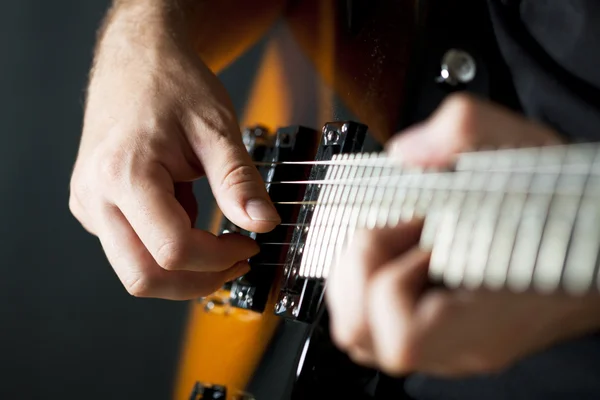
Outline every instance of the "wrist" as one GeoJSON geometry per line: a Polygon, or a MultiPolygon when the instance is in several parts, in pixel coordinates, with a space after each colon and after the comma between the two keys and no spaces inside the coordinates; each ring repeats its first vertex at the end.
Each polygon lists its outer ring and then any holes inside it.
{"type": "Polygon", "coordinates": [[[187,34],[187,25],[184,14],[178,6],[172,5],[167,6],[164,2],[146,0],[128,2],[116,2],[108,13],[99,41],[99,45],[142,45],[146,47],[155,45],[159,46],[166,42],[185,42],[190,40],[187,34]]]}
{"type": "Polygon", "coordinates": [[[109,63],[118,62],[127,62],[127,60],[144,60],[148,62],[147,58],[162,57],[165,51],[176,49],[192,48],[183,7],[176,1],[137,0],[133,1],[120,1],[116,0],[108,13],[98,36],[94,66],[95,70],[100,60],[107,59],[109,63]]]}

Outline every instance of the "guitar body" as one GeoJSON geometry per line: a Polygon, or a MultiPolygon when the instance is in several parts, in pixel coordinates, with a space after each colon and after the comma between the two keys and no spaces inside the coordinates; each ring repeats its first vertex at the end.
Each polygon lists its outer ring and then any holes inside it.
{"type": "Polygon", "coordinates": [[[449,93],[466,90],[511,106],[514,99],[494,41],[486,8],[481,0],[448,1],[434,7],[423,1],[294,1],[285,18],[288,30],[305,56],[317,72],[319,89],[308,99],[317,105],[318,124],[308,127],[296,125],[293,115],[285,122],[279,118],[295,105],[286,108],[286,99],[269,98],[286,90],[287,81],[273,78],[280,73],[275,59],[260,89],[261,97],[249,100],[250,111],[243,118],[247,125],[265,124],[243,131],[246,146],[262,173],[270,195],[282,217],[283,224],[267,235],[242,232],[219,213],[215,214],[213,233],[236,232],[252,236],[261,245],[261,253],[249,261],[252,270],[245,276],[228,283],[215,294],[193,302],[185,335],[174,395],[175,400],[223,399],[230,400],[334,399],[378,399],[372,387],[379,373],[356,365],[334,347],[329,338],[327,312],[323,306],[324,280],[307,278],[307,271],[301,274],[300,252],[294,245],[310,242],[307,232],[314,208],[306,205],[318,200],[320,187],[314,184],[296,185],[275,184],[284,181],[309,181],[326,179],[327,166],[318,164],[288,165],[283,164],[306,161],[325,162],[339,156],[379,151],[392,133],[427,117],[449,93]],[[476,61],[477,71],[474,79],[458,84],[440,81],[444,56],[454,47],[468,52],[476,61]],[[475,21],[466,18],[474,12],[483,16],[475,21]]]}

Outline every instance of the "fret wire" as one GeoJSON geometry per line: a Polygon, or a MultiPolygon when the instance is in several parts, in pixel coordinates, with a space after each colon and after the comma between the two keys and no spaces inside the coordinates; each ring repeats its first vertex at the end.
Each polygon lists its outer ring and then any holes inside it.
{"type": "MultiPolygon", "coordinates": [[[[304,249],[307,240],[312,231],[307,227],[308,233],[304,236],[304,232],[299,232],[298,237],[298,242],[296,248],[296,250],[292,252],[290,266],[293,268],[290,268],[290,274],[296,264],[296,257],[299,253],[299,249],[304,249]],[[303,236],[305,237],[306,242],[300,243],[303,236]]],[[[309,212],[307,209],[302,215],[302,223],[306,225],[312,224],[312,220],[314,216],[313,208],[310,212],[310,217],[309,216],[309,212]],[[307,218],[311,218],[308,223],[307,222],[307,218]]],[[[305,196],[310,195],[312,199],[315,186],[313,185],[306,188],[305,192],[305,196]]],[[[301,275],[305,256],[303,255],[300,259],[300,264],[299,268],[301,275]]],[[[318,171],[314,165],[311,169],[311,176],[314,170],[316,175],[317,171],[318,171]]],[[[325,173],[325,177],[327,177],[328,169],[325,173]]]]}
{"type": "MultiPolygon", "coordinates": [[[[506,278],[506,271],[508,267],[504,267],[498,261],[498,256],[494,257],[494,251],[504,257],[506,266],[510,261],[510,257],[513,250],[518,222],[518,217],[511,216],[510,209],[518,206],[519,217],[522,210],[522,205],[519,201],[522,197],[516,197],[508,191],[515,179],[525,181],[525,187],[528,188],[532,174],[524,175],[517,175],[510,172],[497,172],[498,181],[492,183],[503,190],[493,198],[497,202],[493,217],[493,221],[488,230],[485,245],[479,251],[484,261],[480,268],[480,276],[477,277],[480,285],[497,288],[493,273],[499,270],[502,275],[498,281],[504,282],[506,278]],[[509,237],[500,236],[501,228],[509,229],[509,237]],[[500,247],[504,243],[504,248],[500,247]]],[[[537,153],[529,152],[527,157],[517,159],[514,152],[501,155],[497,155],[494,162],[502,164],[508,167],[514,167],[516,162],[527,165],[536,165],[537,153]]],[[[471,265],[471,269],[476,269],[476,265],[471,265]]],[[[488,193],[488,197],[493,195],[488,193]]]]}
{"type": "MultiPolygon", "coordinates": [[[[411,186],[407,185],[405,197],[403,202],[400,214],[400,219],[403,221],[407,221],[411,219],[414,213],[415,206],[423,186],[421,183],[420,185],[416,186],[411,186]]],[[[423,179],[423,175],[422,169],[418,168],[411,168],[408,172],[408,176],[410,176],[410,183],[418,181],[417,177],[423,179]]]]}
{"type": "Polygon", "coordinates": [[[553,194],[546,218],[546,223],[543,230],[538,254],[533,273],[533,281],[535,288],[543,292],[551,292],[557,289],[560,284],[569,244],[580,203],[581,194],[586,183],[585,177],[575,180],[571,177],[559,176],[555,185],[562,187],[567,186],[567,190],[574,191],[578,194],[575,198],[553,194]]]}
{"type": "MultiPolygon", "coordinates": [[[[461,211],[458,218],[453,241],[446,267],[447,273],[445,274],[446,282],[452,282],[451,286],[458,287],[464,283],[465,273],[467,258],[473,236],[474,229],[478,210],[480,210],[482,199],[484,192],[480,191],[467,192],[461,207],[461,211]]],[[[486,180],[487,174],[478,171],[474,171],[470,184],[475,188],[485,187],[488,180],[486,180]]]]}
{"type": "MultiPolygon", "coordinates": [[[[600,179],[594,176],[588,176],[580,198],[579,206],[569,242],[565,259],[562,284],[568,294],[582,294],[589,290],[593,284],[600,254],[600,211],[596,202],[586,196],[590,192],[596,190],[600,187],[600,179]]],[[[593,161],[590,165],[590,170],[600,165],[600,152],[598,148],[591,156],[593,161]]]]}
{"type": "Polygon", "coordinates": [[[468,191],[460,190],[467,186],[472,179],[473,171],[465,171],[454,176],[450,185],[451,191],[447,202],[442,209],[442,217],[439,230],[436,236],[431,256],[431,268],[444,271],[441,275],[444,283],[451,287],[455,287],[457,283],[453,277],[452,272],[448,267],[448,263],[452,253],[453,245],[456,239],[458,224],[462,215],[465,211],[463,205],[467,196],[468,191]]]}
{"type": "MultiPolygon", "coordinates": [[[[398,184],[402,178],[400,177],[395,180],[394,196],[391,203],[390,208],[388,219],[388,225],[394,227],[399,223],[401,216],[402,212],[402,208],[406,197],[406,190],[398,184]]],[[[402,171],[406,173],[406,170],[402,171]]]]}
{"type": "Polygon", "coordinates": [[[433,185],[435,184],[436,180],[436,176],[432,177],[428,176],[424,178],[424,183],[422,187],[420,196],[416,205],[415,214],[416,218],[422,218],[426,216],[427,210],[429,210],[431,204],[433,200],[433,196],[435,192],[433,189],[433,185]]]}
{"type": "Polygon", "coordinates": [[[388,182],[382,195],[382,200],[379,205],[380,209],[377,215],[377,220],[375,226],[382,228],[388,225],[389,221],[390,208],[392,207],[394,197],[396,193],[397,188],[397,184],[392,180],[395,178],[391,178],[388,182]]]}
{"type": "Polygon", "coordinates": [[[497,230],[500,211],[504,203],[505,195],[502,190],[508,185],[510,175],[507,173],[493,173],[489,178],[488,182],[489,188],[497,188],[497,191],[490,191],[484,194],[478,216],[473,229],[473,237],[467,258],[465,268],[464,286],[470,289],[475,289],[480,287],[484,283],[485,272],[489,259],[489,255],[497,230]]]}
{"type": "MultiPolygon", "coordinates": [[[[536,237],[536,228],[539,228],[539,224],[536,225],[536,213],[540,212],[539,202],[543,207],[546,200],[538,191],[540,184],[540,176],[532,173],[527,184],[528,193],[519,199],[520,212],[520,217],[517,221],[513,222],[510,239],[512,240],[508,261],[503,268],[503,281],[498,283],[499,287],[506,286],[512,288],[523,290],[530,286],[533,275],[533,270],[538,251],[539,241],[536,237]],[[532,240],[537,242],[534,250],[532,240]],[[523,278],[529,281],[523,284],[523,278]],[[530,261],[529,266],[527,261],[530,261]]],[[[532,162],[536,164],[542,163],[541,153],[537,152],[532,162]]],[[[554,180],[551,185],[554,186],[554,180]]]]}
{"type": "MultiPolygon", "coordinates": [[[[548,219],[548,214],[553,201],[554,196],[550,193],[539,193],[533,190],[528,196],[520,223],[515,245],[515,250],[509,266],[507,278],[507,284],[510,289],[517,291],[524,291],[528,289],[532,283],[535,272],[536,263],[548,219]],[[514,254],[519,254],[518,258],[514,254]]],[[[532,183],[532,187],[539,185],[547,186],[548,182],[544,182],[540,180],[540,176],[534,176],[532,183]]],[[[553,175],[551,186],[556,187],[557,179],[553,175]]]]}
{"type": "MultiPolygon", "coordinates": [[[[301,261],[300,260],[301,270],[305,272],[300,275],[311,277],[313,268],[315,248],[320,239],[321,230],[325,224],[322,222],[323,218],[323,214],[328,206],[327,201],[321,201],[321,199],[328,198],[329,192],[332,186],[319,186],[320,190],[317,199],[318,204],[316,207],[311,221],[317,226],[315,229],[311,229],[308,234],[308,239],[304,245],[304,255],[301,261]]],[[[330,177],[337,173],[337,164],[327,166],[327,177],[330,177]]]]}
{"type": "MultiPolygon", "coordinates": [[[[488,288],[495,289],[500,289],[505,285],[511,259],[514,255],[516,242],[519,230],[520,220],[523,214],[527,200],[527,194],[507,192],[504,196],[499,213],[496,229],[485,269],[484,283],[488,288]]],[[[525,178],[520,175],[521,180],[520,183],[530,187],[533,175],[531,174],[525,178]]],[[[510,173],[508,186],[516,184],[514,175],[510,173]]]]}
{"type": "MultiPolygon", "coordinates": [[[[346,186],[336,186],[332,191],[331,196],[337,204],[331,206],[327,215],[327,222],[330,226],[324,230],[322,238],[317,254],[315,269],[315,277],[323,277],[324,269],[329,266],[325,264],[332,240],[331,236],[334,231],[334,226],[340,205],[343,206],[340,201],[341,190],[346,189],[346,186]]],[[[339,178],[345,177],[349,167],[353,167],[348,164],[339,165],[339,178]]],[[[343,161],[350,159],[350,154],[344,154],[339,158],[343,161]]]]}
{"type": "MultiPolygon", "coordinates": [[[[362,224],[363,216],[365,213],[366,207],[363,205],[370,205],[371,199],[369,199],[371,191],[369,193],[368,189],[363,186],[359,189],[362,189],[359,196],[357,196],[357,199],[361,199],[361,202],[354,202],[354,206],[358,205],[358,207],[353,207],[357,210],[352,213],[354,219],[351,220],[351,225],[349,226],[348,233],[352,238],[357,228],[363,228],[362,224]]],[[[365,167],[365,174],[367,179],[372,181],[376,176],[374,168],[370,167],[365,167]]]]}
{"type": "MultiPolygon", "coordinates": [[[[557,181],[557,185],[570,191],[574,191],[579,195],[575,198],[558,195],[553,196],[553,200],[547,216],[548,221],[544,230],[539,252],[534,271],[534,284],[537,290],[549,292],[554,290],[562,284],[569,250],[572,243],[578,213],[581,208],[584,192],[590,177],[589,173],[584,176],[575,178],[571,176],[560,175],[557,181]]],[[[591,172],[596,154],[588,149],[584,152],[568,148],[564,155],[565,160],[587,158],[588,171],[591,172]]]]}
{"type": "Polygon", "coordinates": [[[378,183],[375,188],[373,195],[373,203],[369,206],[370,209],[366,217],[366,225],[367,229],[371,229],[377,226],[378,215],[380,210],[386,188],[389,186],[389,177],[383,174],[384,172],[384,168],[378,170],[377,179],[378,183]]]}
{"type": "MultiPolygon", "coordinates": [[[[340,237],[341,226],[343,223],[348,205],[346,201],[341,206],[336,208],[336,212],[333,221],[333,226],[329,229],[329,233],[327,239],[327,247],[325,253],[324,261],[320,265],[318,275],[322,277],[329,275],[332,263],[337,262],[337,249],[342,245],[340,237]]],[[[343,176],[347,176],[353,179],[360,168],[357,164],[348,164],[344,169],[343,176]]],[[[348,198],[351,187],[345,186],[338,191],[337,200],[348,198]]],[[[356,154],[351,154],[346,157],[350,160],[356,160],[356,154]]]]}
{"type": "MultiPolygon", "coordinates": [[[[300,261],[300,276],[306,276],[310,273],[310,265],[313,255],[313,243],[318,240],[318,230],[309,229],[306,241],[303,246],[303,255],[300,261]]],[[[322,207],[326,205],[320,200],[324,194],[331,186],[319,187],[321,186],[316,186],[320,189],[318,195],[313,213],[311,219],[311,223],[315,222],[315,225],[321,225],[322,207]]],[[[335,166],[328,166],[325,175],[325,180],[331,179],[330,178],[335,166]]]]}
{"type": "MultiPolygon", "coordinates": [[[[348,225],[346,229],[344,240],[344,245],[348,245],[352,242],[359,220],[362,207],[360,206],[365,203],[358,202],[358,199],[364,199],[366,189],[363,185],[357,188],[357,194],[354,200],[353,200],[348,221],[348,225]]],[[[362,176],[368,179],[371,179],[373,172],[373,168],[369,166],[362,169],[362,176]]],[[[368,158],[370,155],[364,155],[363,158],[368,158]]]]}
{"type": "MultiPolygon", "coordinates": [[[[321,270],[322,262],[322,255],[323,251],[327,246],[327,234],[331,231],[328,226],[319,228],[319,241],[313,249],[312,261],[310,271],[310,277],[318,277],[321,270]]],[[[340,204],[336,197],[336,193],[340,186],[328,187],[327,199],[332,199],[333,204],[329,204],[323,215],[324,220],[326,225],[330,225],[333,207],[340,204]]],[[[340,179],[343,175],[346,165],[337,165],[333,167],[336,171],[334,178],[336,180],[340,179]]],[[[348,154],[343,154],[341,155],[335,155],[334,158],[337,162],[338,159],[345,160],[348,154]]]]}
{"type": "MultiPolygon", "coordinates": [[[[340,243],[336,250],[335,258],[339,259],[347,244],[351,235],[350,225],[354,223],[353,217],[355,214],[356,205],[361,196],[359,193],[361,188],[357,186],[351,186],[348,196],[352,201],[344,207],[344,211],[340,229],[337,236],[340,243]]],[[[356,175],[362,178],[369,169],[364,167],[355,170],[356,175]]],[[[365,154],[357,154],[356,157],[363,159],[367,157],[365,154]]]]}

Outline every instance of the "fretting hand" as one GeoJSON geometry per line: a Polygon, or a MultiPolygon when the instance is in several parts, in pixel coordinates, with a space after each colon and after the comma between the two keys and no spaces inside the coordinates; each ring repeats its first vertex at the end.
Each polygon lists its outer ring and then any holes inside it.
{"type": "MultiPolygon", "coordinates": [[[[600,298],[593,295],[575,298],[562,295],[514,294],[503,290],[498,292],[433,289],[427,287],[428,254],[417,247],[423,222],[410,221],[391,228],[362,231],[355,236],[352,245],[333,269],[328,281],[326,297],[331,317],[333,340],[357,362],[379,368],[392,375],[420,372],[446,376],[459,376],[497,371],[510,365],[520,358],[563,340],[600,328],[600,298]]],[[[528,121],[504,109],[465,95],[456,95],[449,98],[430,119],[393,139],[389,144],[388,152],[409,164],[423,166],[443,166],[449,164],[457,153],[481,147],[498,147],[557,144],[560,140],[557,134],[546,128],[528,121]]]]}

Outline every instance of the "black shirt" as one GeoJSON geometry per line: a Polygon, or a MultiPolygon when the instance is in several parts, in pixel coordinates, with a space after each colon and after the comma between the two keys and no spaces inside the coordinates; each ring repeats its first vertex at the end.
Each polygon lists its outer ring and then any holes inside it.
{"type": "MultiPolygon", "coordinates": [[[[515,88],[520,108],[525,115],[549,125],[574,141],[596,141],[600,139],[600,23],[600,3],[596,0],[487,0],[496,41],[515,88]]],[[[434,378],[418,374],[409,377],[404,384],[405,391],[416,400],[509,400],[600,399],[600,338],[595,334],[583,338],[575,339],[524,359],[503,373],[456,380],[434,378]]]]}

